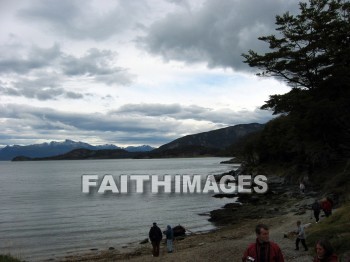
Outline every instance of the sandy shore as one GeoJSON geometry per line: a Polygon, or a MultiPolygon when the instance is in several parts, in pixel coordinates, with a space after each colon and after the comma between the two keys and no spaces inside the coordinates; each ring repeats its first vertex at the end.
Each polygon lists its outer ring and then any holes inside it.
{"type": "MultiPolygon", "coordinates": [[[[310,211],[298,216],[292,211],[286,214],[277,216],[272,218],[252,219],[242,219],[235,224],[226,226],[218,230],[204,234],[196,234],[188,236],[184,240],[175,241],[174,246],[174,253],[168,254],[164,243],[161,244],[161,255],[157,258],[152,257],[151,252],[152,248],[150,243],[144,244],[130,252],[121,252],[120,250],[102,251],[98,253],[85,254],[84,256],[76,256],[68,257],[63,261],[126,261],[138,261],[142,262],[151,261],[236,261],[241,261],[241,257],[248,244],[255,241],[256,236],[254,230],[256,224],[260,223],[264,223],[270,226],[270,239],[278,244],[281,248],[286,261],[312,261],[310,254],[302,249],[295,251],[294,239],[284,238],[284,234],[296,229],[296,221],[300,219],[304,225],[315,221],[310,219],[310,211]]],[[[311,199],[302,199],[294,206],[302,205],[311,199]]],[[[308,248],[312,250],[313,246],[308,248]]]]}

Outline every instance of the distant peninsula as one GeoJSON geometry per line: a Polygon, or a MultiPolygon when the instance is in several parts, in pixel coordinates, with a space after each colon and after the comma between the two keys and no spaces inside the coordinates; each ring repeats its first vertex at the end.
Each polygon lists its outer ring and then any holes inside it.
{"type": "MultiPolygon", "coordinates": [[[[74,148],[63,153],[40,156],[25,155],[26,151],[17,150],[16,152],[24,152],[24,154],[18,154],[12,158],[12,161],[30,161],[53,160],[78,160],[101,159],[114,159],[141,158],[145,159],[150,158],[163,158],[186,157],[201,157],[224,156],[232,156],[226,149],[238,142],[247,135],[262,130],[264,125],[255,123],[250,124],[242,124],[186,136],[177,139],[169,143],[163,145],[156,149],[149,146],[134,147],[130,150],[119,148],[113,145],[106,145],[103,147],[94,147],[85,143],[66,140],[63,144],[73,144],[74,148]],[[80,146],[82,148],[76,148],[80,146]]],[[[49,149],[56,145],[51,142],[50,144],[42,145],[49,149]]],[[[1,150],[10,150],[9,146],[1,150]]],[[[31,147],[38,147],[38,144],[31,147]]],[[[62,143],[57,145],[62,146],[62,143]]]]}

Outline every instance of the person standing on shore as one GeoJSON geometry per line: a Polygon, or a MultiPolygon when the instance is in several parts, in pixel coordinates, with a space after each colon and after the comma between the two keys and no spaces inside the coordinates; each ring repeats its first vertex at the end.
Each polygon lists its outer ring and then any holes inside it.
{"type": "Polygon", "coordinates": [[[314,216],[316,220],[316,224],[317,223],[319,222],[319,218],[321,209],[321,206],[318,200],[316,198],[315,201],[312,205],[311,207],[313,211],[314,216]]]}
{"type": "Polygon", "coordinates": [[[317,242],[315,247],[316,253],[316,255],[313,261],[314,262],[338,262],[338,258],[336,254],[333,253],[333,249],[329,241],[325,239],[322,239],[317,242]]]}
{"type": "Polygon", "coordinates": [[[164,233],[166,236],[167,245],[167,249],[168,253],[172,253],[173,251],[173,241],[174,237],[173,230],[170,225],[169,226],[168,224],[166,232],[165,230],[164,233]]]}
{"type": "Polygon", "coordinates": [[[258,224],[255,229],[256,234],[257,238],[255,243],[251,243],[246,250],[243,255],[242,260],[244,262],[248,261],[261,262],[284,262],[284,258],[280,248],[277,244],[269,240],[269,229],[267,225],[263,224],[258,224]]]}
{"type": "Polygon", "coordinates": [[[153,249],[152,253],[154,257],[158,257],[159,255],[160,243],[162,239],[162,233],[160,229],[157,225],[155,221],[149,232],[149,238],[150,238],[153,249]]]}
{"type": "Polygon", "coordinates": [[[306,238],[305,229],[303,225],[301,225],[301,221],[297,221],[297,228],[296,232],[297,236],[295,244],[296,244],[296,246],[295,250],[299,250],[299,242],[301,242],[303,246],[305,251],[308,251],[308,248],[305,241],[306,238]]]}

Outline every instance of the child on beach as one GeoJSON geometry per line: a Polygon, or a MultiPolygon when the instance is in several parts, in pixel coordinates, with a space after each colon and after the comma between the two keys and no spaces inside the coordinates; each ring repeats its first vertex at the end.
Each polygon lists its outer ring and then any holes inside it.
{"type": "Polygon", "coordinates": [[[296,246],[295,250],[299,250],[299,242],[301,242],[303,246],[305,251],[309,250],[308,249],[308,248],[305,241],[306,238],[305,229],[303,225],[301,225],[301,221],[297,221],[297,226],[296,235],[297,233],[296,243],[295,241],[296,246]]]}

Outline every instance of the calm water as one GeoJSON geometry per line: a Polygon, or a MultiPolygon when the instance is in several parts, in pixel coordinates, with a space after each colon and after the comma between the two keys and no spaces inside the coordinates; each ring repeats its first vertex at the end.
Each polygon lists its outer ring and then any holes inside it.
{"type": "Polygon", "coordinates": [[[212,198],[211,194],[151,194],[145,187],[146,193],[112,194],[85,194],[81,192],[81,175],[86,174],[102,176],[109,173],[115,177],[122,175],[192,175],[197,174],[205,176],[209,174],[219,174],[231,170],[233,165],[219,165],[220,161],[227,160],[222,158],[195,158],[193,159],[120,160],[59,161],[27,162],[14,162],[0,161],[0,253],[10,253],[30,261],[35,261],[63,256],[73,252],[87,252],[92,248],[105,250],[109,247],[119,248],[124,245],[134,244],[147,237],[150,226],[153,221],[157,221],[160,227],[165,229],[167,223],[174,226],[180,224],[194,232],[205,231],[215,228],[207,221],[208,217],[198,215],[218,208],[233,200],[212,198]]]}

